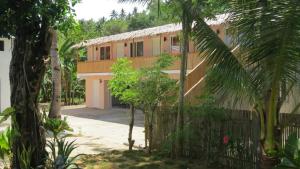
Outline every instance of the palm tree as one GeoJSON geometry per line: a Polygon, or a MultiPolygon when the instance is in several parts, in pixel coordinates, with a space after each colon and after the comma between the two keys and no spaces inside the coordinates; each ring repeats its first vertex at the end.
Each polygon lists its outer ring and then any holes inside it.
{"type": "Polygon", "coordinates": [[[117,19],[118,17],[118,12],[117,14],[116,10],[112,10],[111,14],[110,15],[111,19],[117,19]]]}
{"type": "Polygon", "coordinates": [[[122,8],[120,12],[120,18],[123,19],[126,17],[126,13],[124,9],[122,8]]]}
{"type": "Polygon", "coordinates": [[[51,58],[52,78],[52,95],[49,113],[49,118],[60,118],[61,116],[61,73],[60,60],[59,60],[57,44],[57,34],[56,30],[51,30],[53,36],[51,50],[51,58]]]}
{"type": "MultiPolygon", "coordinates": [[[[269,169],[277,162],[276,153],[278,148],[276,143],[280,130],[278,117],[282,106],[289,95],[295,92],[295,85],[300,82],[300,51],[300,1],[293,0],[271,1],[264,0],[260,1],[252,0],[244,1],[232,0],[231,5],[229,32],[233,41],[233,48],[239,48],[233,52],[218,37],[201,18],[198,19],[194,29],[196,45],[210,65],[212,65],[210,73],[207,77],[207,84],[211,90],[221,96],[245,103],[245,102],[255,110],[260,118],[262,153],[262,168],[269,169]]],[[[293,113],[300,107],[296,106],[293,113]]]]}
{"type": "Polygon", "coordinates": [[[76,86],[73,86],[74,78],[75,73],[76,75],[76,56],[78,56],[78,53],[80,49],[71,47],[75,45],[76,44],[69,39],[66,39],[59,47],[59,53],[61,61],[62,67],[62,77],[63,81],[64,96],[65,104],[67,105],[71,104],[71,93],[72,89],[76,86]]]}
{"type": "Polygon", "coordinates": [[[137,7],[134,7],[132,14],[134,17],[138,12],[138,11],[137,7]]]}
{"type": "MultiPolygon", "coordinates": [[[[179,99],[178,103],[177,124],[177,130],[179,134],[183,131],[184,125],[184,92],[187,68],[187,64],[189,44],[191,34],[192,30],[192,24],[195,19],[195,18],[199,16],[199,7],[204,4],[200,4],[200,2],[192,0],[169,0],[168,3],[172,6],[173,6],[176,11],[174,11],[175,16],[176,14],[180,19],[182,23],[182,54],[181,61],[180,76],[179,99]]],[[[176,147],[177,153],[176,151],[177,156],[181,156],[183,153],[183,138],[179,136],[178,138],[178,142],[176,147]]],[[[119,2],[130,2],[151,3],[155,3],[155,1],[147,0],[119,0],[119,2]]],[[[159,2],[156,2],[158,6],[158,12],[159,10],[160,4],[160,0],[157,1],[159,2]]]]}

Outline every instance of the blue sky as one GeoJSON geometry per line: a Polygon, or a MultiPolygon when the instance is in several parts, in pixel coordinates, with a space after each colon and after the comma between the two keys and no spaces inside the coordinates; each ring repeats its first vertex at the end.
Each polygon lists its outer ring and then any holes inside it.
{"type": "Polygon", "coordinates": [[[122,8],[125,9],[126,13],[131,12],[136,6],[138,9],[138,11],[142,11],[143,10],[147,7],[141,4],[119,3],[118,4],[118,0],[82,0],[82,2],[81,3],[76,5],[75,7],[77,18],[78,19],[87,19],[85,20],[92,19],[97,20],[100,18],[105,17],[109,17],[110,14],[113,9],[114,11],[114,9],[119,12],[122,8]]]}

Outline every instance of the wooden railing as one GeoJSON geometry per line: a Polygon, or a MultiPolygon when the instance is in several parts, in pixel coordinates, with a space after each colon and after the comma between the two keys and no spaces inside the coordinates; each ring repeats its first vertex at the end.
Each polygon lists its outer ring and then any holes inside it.
{"type": "MultiPolygon", "coordinates": [[[[116,62],[116,59],[115,59],[110,60],[92,61],[78,62],[77,69],[78,73],[110,73],[112,65],[116,62]]],[[[154,64],[158,57],[136,57],[134,58],[129,58],[129,60],[131,60],[134,67],[135,68],[140,69],[138,68],[148,67],[154,64]]],[[[196,55],[198,54],[196,53],[190,53],[188,57],[188,64],[187,66],[188,70],[192,70],[194,68],[200,63],[202,59],[196,55]]],[[[180,58],[177,56],[173,56],[177,58],[174,62],[173,65],[168,68],[168,70],[180,70],[180,58]]]]}

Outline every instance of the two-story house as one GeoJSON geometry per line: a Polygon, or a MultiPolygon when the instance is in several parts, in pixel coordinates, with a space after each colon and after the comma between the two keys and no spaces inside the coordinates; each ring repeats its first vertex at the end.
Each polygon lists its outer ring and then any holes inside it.
{"type": "MultiPolygon", "coordinates": [[[[150,28],[129,32],[93,39],[89,40],[82,45],[86,47],[87,51],[87,61],[79,62],[77,68],[78,73],[77,76],[82,79],[85,79],[86,97],[86,106],[101,109],[107,109],[112,107],[115,103],[115,99],[112,97],[108,88],[108,82],[112,77],[111,66],[116,62],[117,58],[126,57],[132,61],[134,67],[138,69],[139,68],[149,66],[154,63],[159,55],[165,53],[171,54],[175,57],[179,57],[181,52],[180,35],[182,28],[181,24],[169,24],[166,25],[150,28]]],[[[200,57],[198,57],[199,52],[196,49],[192,40],[189,44],[188,68],[186,86],[186,98],[191,101],[196,94],[195,91],[199,90],[202,84],[201,81],[204,75],[204,63],[200,57]]],[[[218,36],[224,40],[226,40],[225,36],[226,16],[228,15],[219,15],[213,20],[206,20],[207,23],[218,36]]],[[[164,71],[169,74],[171,78],[179,79],[180,69],[180,59],[177,59],[169,69],[164,71]]]]}
{"type": "Polygon", "coordinates": [[[0,59],[1,57],[0,66],[0,111],[3,111],[5,108],[10,107],[10,91],[9,72],[9,67],[12,55],[12,39],[0,38],[0,59]]]}

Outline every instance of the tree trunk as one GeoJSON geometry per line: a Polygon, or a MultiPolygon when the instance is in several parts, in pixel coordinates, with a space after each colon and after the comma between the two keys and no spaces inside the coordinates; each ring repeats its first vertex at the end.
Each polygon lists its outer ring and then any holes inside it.
{"type": "Polygon", "coordinates": [[[177,141],[176,156],[178,157],[182,155],[183,153],[183,139],[181,136],[181,132],[183,131],[184,123],[184,104],[185,84],[186,77],[187,63],[188,54],[189,38],[189,25],[187,16],[183,13],[182,25],[183,33],[183,43],[181,60],[180,77],[179,97],[178,111],[177,118],[177,133],[178,133],[177,137],[177,141]]]}
{"type": "Polygon", "coordinates": [[[20,169],[20,162],[21,160],[19,154],[30,148],[34,150],[30,153],[31,161],[30,167],[34,168],[45,164],[46,155],[45,144],[46,142],[43,125],[41,119],[41,115],[38,106],[38,97],[46,67],[44,62],[49,55],[51,43],[51,34],[44,27],[40,32],[39,37],[34,37],[31,35],[31,31],[23,28],[17,28],[11,62],[10,65],[10,72],[11,98],[11,106],[15,108],[15,113],[12,117],[12,128],[18,131],[19,134],[14,136],[12,140],[12,150],[13,154],[11,168],[16,169],[20,169]]]}
{"type": "Polygon", "coordinates": [[[55,30],[51,30],[51,31],[53,35],[51,51],[51,59],[52,77],[52,94],[50,108],[49,114],[49,118],[61,118],[61,75],[61,70],[59,58],[58,54],[57,41],[57,33],[55,30]]]}
{"type": "Polygon", "coordinates": [[[149,147],[148,146],[148,138],[149,140],[148,135],[148,131],[149,133],[148,127],[149,121],[149,117],[146,111],[144,111],[144,125],[145,133],[144,131],[145,136],[144,140],[145,138],[145,148],[149,147]]]}
{"type": "Polygon", "coordinates": [[[133,147],[135,140],[132,139],[132,133],[134,124],[134,120],[135,116],[134,118],[135,113],[135,109],[133,105],[130,105],[130,116],[129,131],[128,139],[129,147],[129,151],[131,151],[133,147]]]}
{"type": "Polygon", "coordinates": [[[149,139],[149,148],[148,151],[149,149],[148,153],[151,154],[152,153],[153,145],[153,125],[151,121],[149,124],[149,137],[148,135],[149,139]]]}

